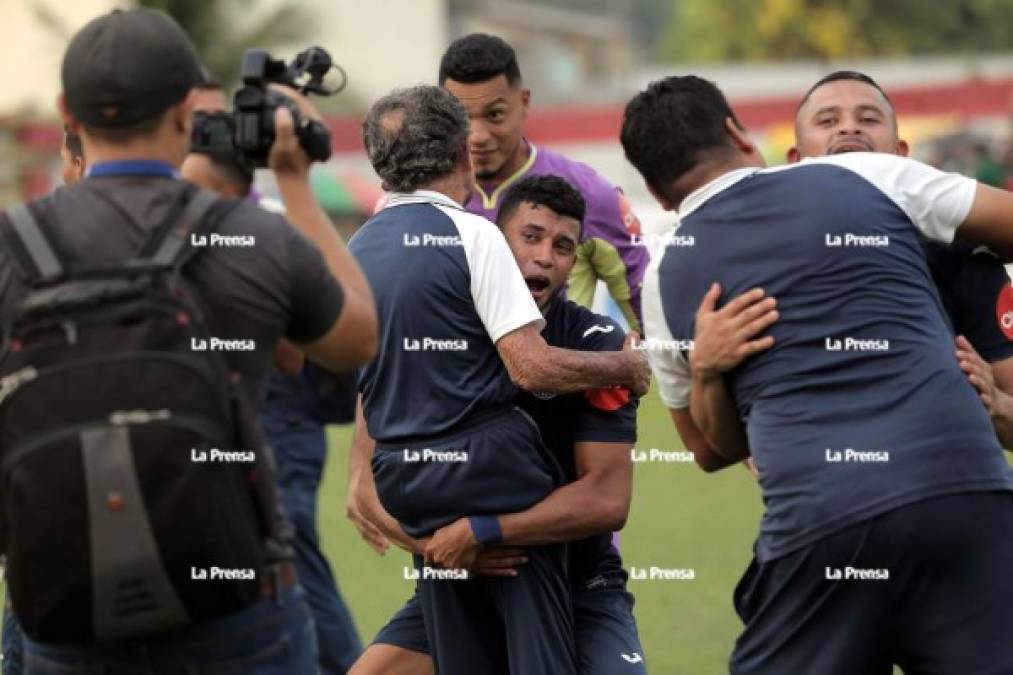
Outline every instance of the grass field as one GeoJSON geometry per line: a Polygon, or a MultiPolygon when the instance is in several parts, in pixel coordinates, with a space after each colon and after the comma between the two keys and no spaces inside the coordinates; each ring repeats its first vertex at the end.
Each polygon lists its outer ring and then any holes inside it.
{"type": "MultiPolygon", "coordinates": [[[[715,675],[727,672],[727,659],[741,625],[731,606],[732,589],[747,565],[762,509],[759,493],[750,474],[736,467],[707,476],[692,463],[645,463],[636,463],[633,502],[629,521],[621,536],[625,567],[694,569],[695,580],[631,580],[629,587],[637,602],[635,610],[649,672],[653,675],[715,675]]],[[[410,562],[407,554],[395,549],[380,557],[367,547],[344,516],[345,490],[349,429],[336,427],[331,430],[329,460],[320,499],[320,526],[325,549],[364,641],[368,641],[410,595],[412,582],[404,580],[403,569],[410,562]]],[[[640,405],[638,450],[679,451],[683,446],[655,392],[651,392],[640,405]]]]}

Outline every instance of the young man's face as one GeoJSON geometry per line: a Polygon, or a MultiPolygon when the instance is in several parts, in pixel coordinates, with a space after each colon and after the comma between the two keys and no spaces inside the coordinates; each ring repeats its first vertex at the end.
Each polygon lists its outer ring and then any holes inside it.
{"type": "Polygon", "coordinates": [[[579,236],[580,224],[575,218],[560,215],[543,205],[523,201],[502,227],[507,242],[537,305],[544,312],[566,281],[574,264],[579,236]]]}
{"type": "Polygon", "coordinates": [[[448,79],[443,83],[443,87],[456,97],[467,109],[470,120],[469,149],[476,177],[480,180],[495,181],[506,179],[517,168],[516,159],[522,148],[523,125],[531,93],[518,82],[516,86],[511,86],[503,74],[486,81],[467,84],[448,79]]]}
{"type": "Polygon", "coordinates": [[[806,157],[815,157],[857,151],[889,153],[907,156],[907,143],[898,139],[895,113],[881,92],[871,85],[859,81],[841,80],[827,83],[815,90],[799,111],[796,118],[796,146],[789,150],[788,159],[793,162],[806,157]]]}

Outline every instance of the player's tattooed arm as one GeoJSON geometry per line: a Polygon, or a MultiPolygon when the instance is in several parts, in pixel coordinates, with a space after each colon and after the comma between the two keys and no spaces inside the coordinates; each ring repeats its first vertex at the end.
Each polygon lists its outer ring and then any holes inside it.
{"type": "Polygon", "coordinates": [[[965,337],[959,335],[956,339],[957,350],[956,355],[961,368],[976,391],[990,416],[1001,444],[1007,449],[1013,449],[1013,398],[996,384],[992,366],[984,361],[965,337]]]}
{"type": "Polygon", "coordinates": [[[495,345],[514,384],[525,391],[567,393],[612,386],[622,386],[641,396],[648,391],[650,382],[650,368],[643,352],[634,348],[636,333],[630,333],[622,351],[614,352],[576,351],[553,347],[546,343],[536,324],[532,323],[511,332],[499,339],[495,345]]]}

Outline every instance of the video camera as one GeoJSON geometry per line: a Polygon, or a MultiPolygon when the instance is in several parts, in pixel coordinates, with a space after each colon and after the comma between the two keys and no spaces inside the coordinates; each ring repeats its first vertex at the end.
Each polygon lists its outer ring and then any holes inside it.
{"type": "Polygon", "coordinates": [[[339,93],[348,81],[343,69],[332,61],[327,51],[320,47],[312,47],[300,53],[289,63],[272,58],[266,50],[250,49],[244,53],[241,71],[243,86],[234,94],[232,112],[195,112],[191,151],[218,157],[233,156],[239,164],[251,168],[265,167],[270,149],[275,139],[274,117],[277,107],[284,106],[291,111],[300,144],[312,161],[326,161],[331,155],[331,138],[329,130],[323,123],[300,114],[294,101],[280,92],[267,88],[270,83],[284,84],[304,94],[330,96],[339,93]],[[341,82],[330,89],[324,85],[324,79],[331,68],[340,72],[341,82]]]}

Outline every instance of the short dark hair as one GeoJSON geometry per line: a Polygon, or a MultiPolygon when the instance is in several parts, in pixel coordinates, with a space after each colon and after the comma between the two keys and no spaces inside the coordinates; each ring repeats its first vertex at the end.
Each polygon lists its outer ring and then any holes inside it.
{"type": "Polygon", "coordinates": [[[467,146],[469,123],[467,112],[461,103],[446,90],[435,86],[418,86],[397,90],[377,101],[370,109],[363,123],[363,138],[369,161],[381,179],[385,191],[411,192],[437,179],[450,175],[468,151],[467,146]]]}
{"type": "Polygon", "coordinates": [[[502,228],[523,202],[546,207],[561,216],[573,218],[579,223],[578,235],[582,236],[586,205],[585,199],[579,191],[563,178],[549,175],[528,176],[518,181],[508,189],[503,198],[496,220],[497,224],[502,228]]]}
{"type": "Polygon", "coordinates": [[[620,136],[626,157],[655,192],[675,200],[670,193],[670,183],[678,179],[709,154],[730,151],[731,147],[724,121],[730,117],[738,128],[742,127],[721,91],[712,82],[691,75],[668,77],[651,83],[646,89],[632,98],[625,108],[620,136]]]}
{"type": "Polygon", "coordinates": [[[482,33],[473,33],[456,40],[449,46],[441,58],[438,81],[441,86],[449,79],[468,84],[487,81],[503,74],[509,85],[513,86],[522,80],[515,52],[511,46],[499,37],[482,33]]]}
{"type": "Polygon", "coordinates": [[[79,135],[73,132],[64,124],[64,145],[72,158],[83,160],[83,149],[80,137],[79,135]]]}
{"type": "Polygon", "coordinates": [[[866,84],[878,90],[892,108],[893,104],[889,97],[873,78],[859,71],[845,70],[841,70],[830,73],[818,80],[806,93],[796,108],[796,115],[809,99],[814,91],[826,84],[838,81],[854,81],[866,84]]]}

